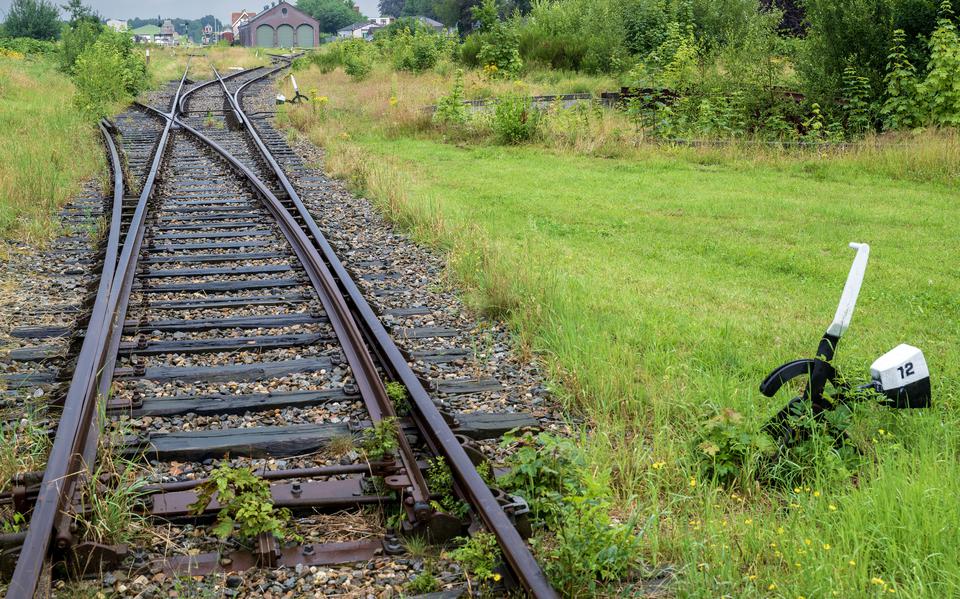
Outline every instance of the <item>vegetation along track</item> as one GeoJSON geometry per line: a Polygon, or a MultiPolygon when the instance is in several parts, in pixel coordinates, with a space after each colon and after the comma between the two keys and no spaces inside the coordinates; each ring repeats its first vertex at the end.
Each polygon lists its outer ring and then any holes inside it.
{"type": "MultiPolygon", "coordinates": [[[[306,514],[373,504],[398,506],[391,522],[402,533],[442,541],[484,528],[495,535],[504,558],[503,582],[518,584],[532,597],[556,596],[521,537],[526,509],[522,500],[489,488],[477,467],[484,459],[470,439],[494,437],[515,426],[537,423],[521,414],[453,413],[442,411],[401,352],[311,216],[280,164],[290,150],[260,118],[266,115],[244,109],[245,91],[264,85],[287,65],[284,60],[276,67],[247,70],[197,85],[184,78],[164,99],[168,112],[143,105],[113,128],[125,145],[126,166],[106,131],[115,181],[111,223],[104,244],[103,272],[84,332],[78,335],[75,367],[62,402],[63,410],[45,471],[15,480],[14,503],[30,520],[21,544],[9,542],[8,559],[17,558],[7,597],[31,597],[48,575],[53,560],[90,572],[130,564],[145,571],[200,574],[262,566],[324,565],[365,560],[403,548],[391,529],[385,536],[321,544],[280,542],[274,531],[260,530],[246,545],[234,541],[181,555],[92,541],[82,533],[98,501],[132,479],[153,482],[138,488],[129,508],[147,521],[182,523],[213,520],[220,508],[216,501],[196,506],[209,478],[158,476],[183,471],[208,472],[212,460],[271,459],[274,467],[256,471],[268,483],[274,506],[306,514]],[[329,464],[306,466],[296,459],[344,439],[365,439],[365,450],[329,464]],[[461,514],[444,513],[438,497],[458,497],[470,507],[461,514]],[[452,476],[442,489],[426,473],[440,463],[452,476]],[[119,454],[131,463],[122,475],[100,467],[119,454]]],[[[485,381],[450,381],[451,387],[465,393],[482,391],[485,381]]],[[[418,357],[441,362],[459,357],[454,349],[418,357]]],[[[419,306],[395,309],[394,315],[417,314],[419,306]]],[[[413,329],[411,336],[443,334],[413,329]]]]}

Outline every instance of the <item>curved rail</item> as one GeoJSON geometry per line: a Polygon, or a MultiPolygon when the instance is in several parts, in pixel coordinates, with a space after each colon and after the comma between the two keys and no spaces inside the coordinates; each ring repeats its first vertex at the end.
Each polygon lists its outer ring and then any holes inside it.
{"type": "MultiPolygon", "coordinates": [[[[172,119],[167,124],[156,149],[154,159],[121,250],[119,244],[121,221],[117,219],[111,222],[111,229],[108,239],[108,252],[104,261],[104,271],[70,385],[67,392],[62,413],[24,542],[7,593],[8,599],[32,599],[37,588],[52,538],[56,534],[58,548],[65,549],[72,541],[69,524],[64,528],[62,515],[77,486],[79,475],[89,468],[84,456],[90,446],[95,447],[99,427],[95,426],[101,376],[110,377],[116,354],[110,356],[111,338],[118,322],[122,322],[144,234],[148,201],[151,197],[173,123],[172,119]]],[[[122,170],[115,170],[114,216],[122,209],[123,187],[122,170]],[[116,206],[118,197],[122,207],[116,206]]],[[[170,117],[174,117],[187,75],[185,70],[172,103],[170,117]]],[[[108,144],[114,169],[120,164],[115,145],[108,144]]]]}
{"type": "Polygon", "coordinates": [[[512,572],[531,596],[539,598],[558,597],[540,566],[482,478],[431,398],[335,253],[284,172],[262,140],[252,122],[242,109],[239,99],[247,87],[282,70],[276,68],[243,84],[231,95],[221,80],[224,90],[263,158],[267,162],[295,207],[327,263],[336,275],[364,330],[364,335],[394,379],[399,381],[408,389],[418,429],[424,433],[433,453],[444,457],[456,480],[459,492],[465,497],[489,530],[496,536],[512,572]]]}

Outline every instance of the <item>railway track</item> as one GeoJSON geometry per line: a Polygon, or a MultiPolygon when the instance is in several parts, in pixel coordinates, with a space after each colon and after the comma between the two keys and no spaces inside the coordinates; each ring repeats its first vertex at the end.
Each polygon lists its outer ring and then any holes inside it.
{"type": "MultiPolygon", "coordinates": [[[[81,335],[46,471],[16,481],[16,507],[30,518],[25,534],[8,556],[17,558],[7,597],[32,597],[50,575],[51,563],[63,561],[91,572],[123,566],[150,572],[199,575],[262,568],[309,566],[360,562],[403,549],[400,537],[419,535],[440,543],[484,528],[495,535],[503,555],[503,581],[535,597],[556,596],[518,530],[526,528],[523,500],[488,487],[476,466],[485,460],[471,440],[496,437],[515,425],[532,424],[521,415],[442,412],[421,376],[410,367],[414,357],[398,348],[382,319],[417,315],[418,307],[399,307],[384,315],[374,310],[307,208],[288,174],[297,159],[276,132],[262,124],[268,113],[250,91],[269,84],[288,62],[194,84],[185,75],[160,107],[140,106],[105,132],[115,182],[110,226],[103,242],[103,274],[81,335]],[[281,543],[273,534],[261,533],[252,544],[200,545],[186,555],[160,556],[140,548],[91,542],[80,531],[90,508],[82,498],[85,489],[116,485],[97,469],[106,452],[129,459],[134,479],[149,483],[137,492],[143,518],[178,531],[216,517],[216,502],[198,515],[190,509],[212,463],[258,464],[257,476],[269,481],[273,502],[307,520],[315,514],[372,505],[393,506],[392,530],[347,541],[281,543]],[[392,434],[396,450],[373,462],[350,450],[346,458],[323,453],[332,446],[363,438],[372,432],[392,434]],[[454,480],[439,489],[427,472],[441,460],[454,480]],[[445,513],[436,499],[455,496],[469,507],[465,514],[445,513]],[[169,476],[185,469],[195,476],[169,476]]],[[[442,350],[419,358],[441,362],[463,356],[442,350]]],[[[463,392],[483,391],[483,380],[470,385],[450,386],[463,392]]]]}

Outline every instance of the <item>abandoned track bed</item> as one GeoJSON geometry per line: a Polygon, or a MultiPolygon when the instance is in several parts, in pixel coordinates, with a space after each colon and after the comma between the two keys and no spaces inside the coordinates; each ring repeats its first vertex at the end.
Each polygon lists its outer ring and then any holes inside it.
{"type": "MultiPolygon", "coordinates": [[[[30,518],[7,596],[29,597],[50,571],[45,562],[65,560],[76,568],[134,571],[142,575],[219,574],[255,567],[323,567],[376,561],[404,551],[399,536],[424,536],[438,543],[485,528],[496,535],[504,556],[503,581],[538,597],[555,596],[518,531],[527,529],[524,501],[487,487],[476,465],[486,463],[483,450],[508,430],[547,424],[541,389],[522,369],[502,381],[495,376],[509,360],[497,331],[481,331],[443,304],[450,297],[437,289],[429,294],[433,308],[414,290],[430,285],[415,256],[387,247],[398,241],[356,222],[350,231],[312,220],[334,197],[323,174],[308,168],[270,123],[272,79],[284,64],[234,73],[223,80],[172,87],[162,110],[141,105],[117,119],[112,133],[123,149],[125,164],[113,158],[116,183],[110,227],[102,242],[103,276],[88,315],[70,338],[72,368],[61,369],[62,416],[46,470],[16,482],[17,508],[30,518]],[[248,541],[217,541],[207,528],[218,510],[216,502],[193,514],[199,486],[221,462],[250,468],[269,483],[274,506],[292,509],[300,541],[281,543],[269,532],[248,541]],[[84,495],[91,482],[104,494],[137,480],[136,510],[143,526],[152,526],[154,542],[128,546],[85,538],[85,523],[94,516],[84,495]],[[395,428],[395,441],[383,459],[369,459],[359,442],[395,428]],[[451,471],[453,483],[438,489],[426,472],[440,460],[451,471]],[[463,515],[444,513],[436,499],[456,497],[470,507],[463,515]],[[105,478],[101,465],[129,460],[121,475],[105,478]],[[331,512],[343,510],[348,526],[335,525],[331,512]],[[402,400],[387,391],[387,382],[402,389],[402,400]],[[381,513],[393,515],[386,530],[381,513]]],[[[27,343],[12,357],[25,363],[43,361],[45,348],[27,343]]],[[[48,332],[70,337],[70,330],[34,330],[19,333],[35,342],[48,332]]],[[[338,214],[339,223],[358,217],[338,214]]]]}

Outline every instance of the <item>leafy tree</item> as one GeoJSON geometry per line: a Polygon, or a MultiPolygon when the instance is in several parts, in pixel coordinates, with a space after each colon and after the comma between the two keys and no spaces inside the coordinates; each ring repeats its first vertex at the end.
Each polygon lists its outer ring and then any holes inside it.
{"type": "Polygon", "coordinates": [[[401,12],[401,16],[408,16],[412,17],[419,16],[423,16],[435,19],[437,16],[434,9],[436,3],[432,0],[406,0],[403,8],[401,12]]]}
{"type": "Polygon", "coordinates": [[[299,8],[319,21],[321,31],[328,33],[335,33],[338,29],[365,19],[365,17],[355,11],[351,0],[298,0],[297,4],[299,8]]]}
{"type": "Polygon", "coordinates": [[[405,0],[379,0],[378,4],[381,15],[385,16],[400,17],[405,5],[405,0]]]}
{"type": "Polygon", "coordinates": [[[74,25],[81,21],[89,21],[99,23],[100,19],[99,15],[91,8],[83,4],[83,0],[70,0],[66,4],[59,5],[69,16],[69,24],[74,25]]]}
{"type": "Polygon", "coordinates": [[[7,35],[11,37],[27,37],[40,40],[52,40],[57,38],[60,30],[59,12],[56,6],[46,0],[13,0],[6,20],[4,25],[7,35]]]}

